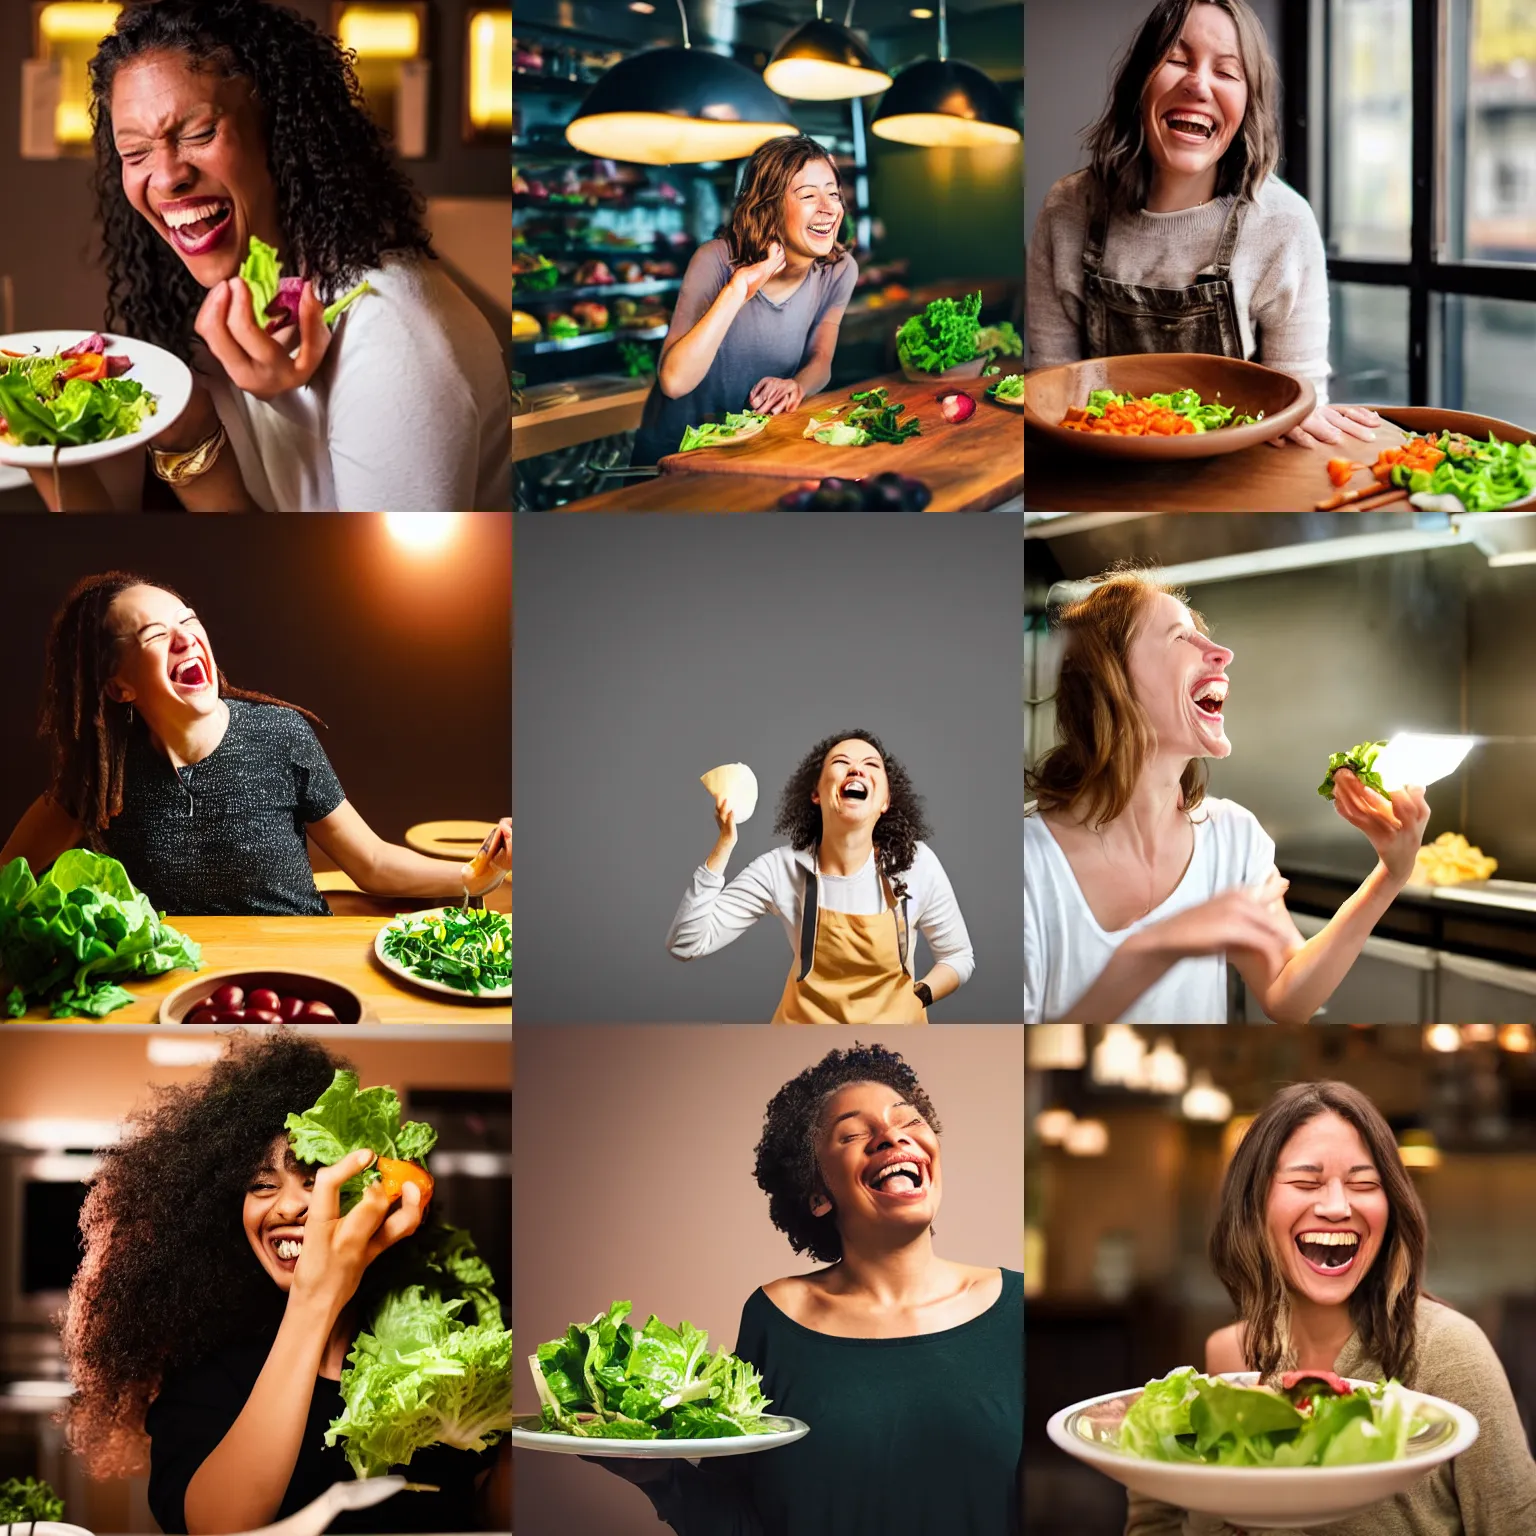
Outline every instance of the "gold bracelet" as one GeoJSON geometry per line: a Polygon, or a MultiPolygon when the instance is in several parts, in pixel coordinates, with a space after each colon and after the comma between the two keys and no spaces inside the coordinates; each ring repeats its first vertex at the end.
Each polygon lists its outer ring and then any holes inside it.
{"type": "Polygon", "coordinates": [[[171,485],[185,484],[207,473],[217,461],[228,437],[221,421],[210,434],[191,449],[184,451],[167,451],[151,448],[154,474],[171,485]]]}

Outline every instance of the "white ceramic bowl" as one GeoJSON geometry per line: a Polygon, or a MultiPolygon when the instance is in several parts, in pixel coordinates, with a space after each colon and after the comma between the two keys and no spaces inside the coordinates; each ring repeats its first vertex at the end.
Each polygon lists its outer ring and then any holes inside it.
{"type": "Polygon", "coordinates": [[[551,1452],[556,1454],[653,1460],[718,1458],[771,1450],[793,1443],[809,1433],[809,1425],[795,1418],[770,1416],[764,1421],[773,1426],[770,1432],[717,1438],[636,1440],[590,1438],[542,1431],[540,1415],[527,1415],[515,1417],[511,1436],[514,1449],[551,1452]]]}
{"type": "MultiPolygon", "coordinates": [[[[1452,1403],[1422,1394],[1408,1394],[1426,1426],[1410,1440],[1405,1460],[1352,1466],[1275,1469],[1174,1464],[1128,1455],[1116,1448],[1120,1423],[1143,1389],[1137,1388],[1106,1394],[1061,1410],[1050,1419],[1047,1432],[1057,1446],[1136,1492],[1183,1510],[1215,1516],[1243,1529],[1281,1529],[1322,1525],[1357,1515],[1405,1490],[1438,1466],[1469,1448],[1480,1433],[1476,1417],[1452,1403]]],[[[1243,1385],[1255,1385],[1257,1373],[1227,1373],[1224,1379],[1243,1385]]],[[[1372,1384],[1351,1380],[1351,1387],[1372,1384]]]]}

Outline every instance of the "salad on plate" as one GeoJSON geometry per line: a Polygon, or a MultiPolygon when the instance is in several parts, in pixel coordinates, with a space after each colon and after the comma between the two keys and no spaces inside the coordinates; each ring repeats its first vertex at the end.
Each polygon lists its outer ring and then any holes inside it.
{"type": "Polygon", "coordinates": [[[1231,426],[1251,425],[1262,419],[1262,415],[1241,414],[1217,400],[1206,401],[1192,388],[1138,397],[1103,389],[1092,391],[1085,406],[1069,408],[1060,425],[1079,432],[1135,436],[1173,436],[1208,432],[1231,426]]]}
{"type": "Polygon", "coordinates": [[[157,399],[139,380],[127,377],[134,365],[128,355],[109,351],[108,337],[96,332],[71,346],[53,353],[0,351],[0,440],[16,447],[77,447],[129,436],[139,432],[156,412],[157,399]]]}

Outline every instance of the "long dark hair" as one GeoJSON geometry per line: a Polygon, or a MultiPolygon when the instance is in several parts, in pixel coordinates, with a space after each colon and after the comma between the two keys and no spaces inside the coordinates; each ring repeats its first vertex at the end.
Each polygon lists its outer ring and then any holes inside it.
{"type": "Polygon", "coordinates": [[[896,896],[904,895],[905,887],[896,877],[911,867],[917,842],[932,835],[922,809],[922,803],[905,768],[891,756],[872,732],[854,729],[823,737],[800,761],[781,793],[773,831],[787,835],[796,851],[819,845],[822,833],[821,809],[810,798],[817,785],[827,754],[842,740],[859,740],[871,745],[883,761],[890,792],[890,807],[876,824],[875,837],[877,867],[892,883],[896,896]]]}
{"type": "MultiPolygon", "coordinates": [[[[733,266],[753,265],[767,257],[770,243],[784,238],[785,199],[792,179],[799,170],[813,161],[825,160],[837,176],[837,168],[830,152],[814,139],[804,134],[773,139],[758,148],[747,163],[739,193],[724,232],[733,266]]],[[[813,265],[837,265],[848,248],[835,241],[830,253],[814,257],[813,265]]]]}
{"type": "Polygon", "coordinates": [[[112,84],[122,65],[152,51],[181,52],[194,67],[248,80],[261,115],[284,242],[285,271],[308,277],[326,301],[352,285],[388,251],[433,253],[420,197],[392,159],[388,139],[368,115],[347,49],[294,10],[262,0],[154,0],[126,5],[90,63],[91,108],[96,166],[94,181],[108,283],[107,324],[190,359],[194,320],[206,293],[175,253],[131,205],[122,187],[122,163],[114,142],[110,112],[112,84]]]}
{"type": "Polygon", "coordinates": [[[1268,1232],[1266,1208],[1283,1146],[1300,1127],[1328,1112],[1336,1113],[1357,1131],[1368,1150],[1387,1197],[1389,1218],[1380,1253],[1349,1298],[1348,1309],[1367,1355],[1380,1364],[1385,1375],[1410,1385],[1416,1359],[1416,1312],[1422,1295],[1428,1224],[1421,1201],[1401,1161],[1391,1129],[1370,1099],[1347,1083],[1329,1080],[1291,1085],[1277,1093],[1249,1127],[1238,1146],[1223,1182],[1218,1216],[1209,1240],[1209,1260],[1239,1313],[1242,1350],[1249,1367],[1266,1377],[1293,1365],[1288,1292],[1268,1232]]]}
{"type": "Polygon", "coordinates": [[[1114,208],[1132,212],[1144,209],[1151,188],[1152,170],[1141,108],[1152,76],[1174,48],[1196,3],[1213,3],[1231,17],[1237,33],[1248,93],[1244,121],[1218,166],[1217,195],[1233,195],[1250,202],[1279,164],[1281,143],[1278,115],[1279,75],[1261,21],[1246,0],[1159,0],[1118,63],[1106,108],[1085,135],[1092,172],[1114,208]]]}
{"type": "MultiPolygon", "coordinates": [[[[107,614],[117,595],[134,586],[152,586],[184,601],[174,589],[131,573],[112,571],[85,577],[73,587],[53,619],[48,639],[39,732],[50,746],[52,779],[47,797],[82,825],[92,844],[101,852],[99,835],[122,810],[126,758],[131,726],[130,707],[112,701],[105,690],[116,670],[115,641],[107,627],[107,614]]],[[[221,668],[216,679],[220,697],[295,709],[316,726],[325,726],[317,715],[279,698],[230,686],[221,668]]]]}

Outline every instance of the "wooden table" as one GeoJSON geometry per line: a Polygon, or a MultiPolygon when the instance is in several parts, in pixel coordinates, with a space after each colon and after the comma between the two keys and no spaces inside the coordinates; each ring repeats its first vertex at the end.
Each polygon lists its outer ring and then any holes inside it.
{"type": "MultiPolygon", "coordinates": [[[[1347,436],[1341,444],[1310,449],[1288,442],[1276,447],[1269,444],[1211,458],[1165,463],[1118,460],[1062,449],[1038,434],[1029,433],[1029,467],[1025,488],[1027,510],[1085,512],[1098,511],[1310,511],[1336,493],[1325,468],[1329,459],[1341,457],[1369,464],[1383,448],[1400,444],[1408,434],[1385,419],[1370,442],[1347,436]]],[[[1366,485],[1366,477],[1361,473],[1350,486],[1366,485]]],[[[1411,511],[1406,501],[1394,506],[1411,511]]]]}
{"type": "MultiPolygon", "coordinates": [[[[165,921],[202,946],[203,971],[278,968],[315,972],[346,985],[365,999],[380,1023],[411,1024],[476,1024],[505,1032],[511,1026],[511,1004],[462,1001],[401,982],[379,964],[371,948],[383,920],[374,918],[318,917],[169,917],[165,921]]],[[[156,1023],[161,998],[201,973],[180,969],[154,978],[136,978],[123,983],[135,1002],[110,1014],[105,1022],[116,1024],[156,1023]]],[[[48,1022],[46,1009],[33,1009],[20,1022],[48,1022]]]]}
{"type": "MultiPolygon", "coordinates": [[[[911,383],[892,373],[811,397],[795,412],[770,418],[762,433],[736,447],[703,449],[665,456],[659,464],[665,475],[706,475],[721,481],[721,491],[730,492],[723,477],[796,481],[832,476],[868,478],[890,471],[921,479],[933,490],[934,510],[988,510],[1018,495],[1024,487],[1024,435],[1022,414],[984,397],[991,380],[961,380],[949,385],[911,383]],[[892,403],[905,402],[908,416],[920,421],[922,432],[899,445],[877,444],[859,448],[837,448],[803,437],[811,413],[849,402],[853,393],[884,386],[892,403]],[[963,389],[977,400],[975,413],[965,423],[945,423],[934,398],[945,388],[963,389]]],[[[745,487],[715,510],[754,510],[745,487]]]]}
{"type": "Polygon", "coordinates": [[[637,429],[651,382],[650,376],[638,379],[620,375],[596,375],[569,382],[535,386],[524,391],[526,409],[512,415],[512,457],[514,462],[637,429]]]}
{"type": "MultiPolygon", "coordinates": [[[[665,474],[553,509],[559,512],[599,512],[622,513],[671,512],[677,513],[766,512],[778,510],[778,501],[792,481],[769,475],[740,476],[713,473],[705,474],[665,474]]],[[[921,475],[934,491],[933,500],[925,510],[930,513],[966,512],[977,509],[964,480],[949,484],[935,484],[935,476],[921,475]]]]}

